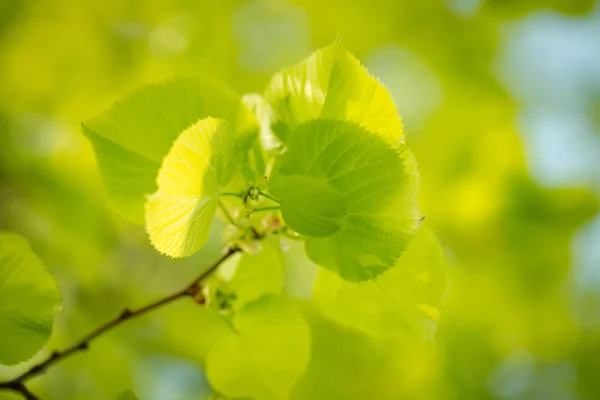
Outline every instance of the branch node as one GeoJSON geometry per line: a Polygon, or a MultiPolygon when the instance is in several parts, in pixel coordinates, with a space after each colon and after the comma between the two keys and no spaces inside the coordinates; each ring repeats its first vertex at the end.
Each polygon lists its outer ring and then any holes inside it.
{"type": "Polygon", "coordinates": [[[80,343],[77,347],[78,350],[86,350],[90,347],[89,346],[88,342],[84,342],[80,343]]]}
{"type": "Polygon", "coordinates": [[[198,291],[192,298],[194,302],[200,305],[202,305],[206,304],[206,299],[202,292],[203,291],[198,291]]]}
{"type": "Polygon", "coordinates": [[[201,290],[200,285],[196,284],[190,286],[186,289],[185,294],[192,297],[195,297],[200,291],[201,290]]]}
{"type": "Polygon", "coordinates": [[[125,319],[131,316],[133,313],[130,309],[126,307],[121,312],[119,316],[120,319],[125,319]]]}

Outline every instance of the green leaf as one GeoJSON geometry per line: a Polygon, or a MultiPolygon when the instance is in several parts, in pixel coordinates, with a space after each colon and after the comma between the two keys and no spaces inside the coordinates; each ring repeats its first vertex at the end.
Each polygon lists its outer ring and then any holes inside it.
{"type": "Polygon", "coordinates": [[[403,144],[392,146],[378,135],[370,132],[356,124],[342,121],[314,120],[301,125],[295,130],[288,144],[288,150],[282,158],[280,167],[270,183],[271,194],[280,199],[282,217],[292,229],[309,236],[306,241],[306,252],[314,262],[337,273],[345,279],[356,281],[370,279],[394,264],[419,226],[420,218],[416,201],[418,186],[418,174],[413,156],[403,144]]]}
{"type": "Polygon", "coordinates": [[[220,393],[233,398],[246,397],[267,400],[286,399],[297,381],[304,372],[309,360],[310,346],[310,334],[309,329],[301,314],[285,299],[268,296],[247,305],[234,315],[232,322],[233,331],[222,337],[211,350],[206,361],[206,372],[211,385],[220,393]]]}
{"type": "Polygon", "coordinates": [[[407,329],[412,330],[422,336],[431,337],[434,332],[442,296],[446,285],[446,263],[442,248],[433,234],[428,229],[421,227],[393,268],[388,269],[375,279],[367,282],[348,282],[326,269],[320,268],[313,290],[313,298],[324,314],[342,324],[373,335],[382,336],[391,336],[407,329]]]}
{"type": "Polygon", "coordinates": [[[298,125],[313,119],[324,118],[351,121],[359,124],[368,130],[377,133],[393,144],[398,143],[403,136],[402,123],[393,100],[386,88],[375,78],[371,76],[355,57],[351,54],[338,42],[316,52],[298,64],[280,72],[273,77],[266,90],[265,97],[271,105],[274,114],[273,131],[286,143],[290,134],[298,125]]]}
{"type": "Polygon", "coordinates": [[[317,237],[323,237],[331,235],[339,230],[345,223],[348,211],[342,195],[328,184],[312,177],[300,175],[292,175],[272,181],[271,186],[275,192],[281,193],[280,202],[285,221],[299,233],[305,235],[317,237]]]}
{"type": "Polygon", "coordinates": [[[9,365],[18,363],[26,360],[33,356],[46,343],[50,336],[54,318],[60,302],[60,294],[55,282],[40,260],[32,251],[26,240],[19,236],[8,232],[0,232],[0,344],[0,363],[9,365]]]}
{"type": "Polygon", "coordinates": [[[137,396],[131,391],[129,390],[127,390],[118,395],[117,400],[138,400],[137,396]]]}
{"type": "Polygon", "coordinates": [[[146,195],[156,191],[156,177],[163,159],[180,133],[199,120],[208,117],[222,118],[229,122],[236,135],[241,135],[250,129],[256,129],[256,122],[250,111],[242,104],[241,96],[218,84],[185,79],[179,79],[163,83],[146,86],[136,91],[99,116],[84,124],[83,129],[92,144],[96,154],[105,191],[115,211],[123,217],[138,224],[144,224],[144,206],[146,195]]]}
{"type": "Polygon", "coordinates": [[[237,160],[234,136],[230,126],[221,119],[207,118],[198,122],[184,131],[177,139],[164,161],[157,178],[158,190],[148,198],[146,206],[146,227],[152,243],[157,250],[172,257],[186,257],[200,249],[207,239],[210,227],[216,211],[219,195],[234,173],[237,160]]]}
{"type": "Polygon", "coordinates": [[[279,238],[273,237],[261,241],[262,248],[257,254],[243,253],[239,253],[232,257],[218,270],[218,274],[225,273],[231,276],[227,278],[227,288],[235,293],[236,297],[236,309],[254,301],[266,295],[280,295],[283,289],[284,278],[283,255],[280,248],[279,238]],[[232,271],[227,271],[230,267],[232,271]]]}

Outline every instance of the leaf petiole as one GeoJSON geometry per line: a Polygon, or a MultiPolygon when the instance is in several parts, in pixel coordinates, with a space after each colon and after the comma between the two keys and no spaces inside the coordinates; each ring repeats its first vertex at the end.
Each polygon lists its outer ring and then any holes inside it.
{"type": "Polygon", "coordinates": [[[227,209],[221,201],[218,201],[218,206],[222,212],[229,223],[241,229],[245,229],[246,228],[236,222],[227,209]]]}
{"type": "Polygon", "coordinates": [[[270,211],[275,210],[280,210],[280,206],[270,206],[266,207],[261,207],[253,209],[252,212],[270,211]]]}
{"type": "Polygon", "coordinates": [[[279,200],[275,199],[274,197],[267,193],[263,192],[259,190],[259,195],[260,195],[277,203],[280,203],[279,200]]]}
{"type": "Polygon", "coordinates": [[[242,199],[243,199],[243,197],[242,195],[238,193],[227,192],[223,192],[218,195],[223,196],[236,197],[242,199]]]}

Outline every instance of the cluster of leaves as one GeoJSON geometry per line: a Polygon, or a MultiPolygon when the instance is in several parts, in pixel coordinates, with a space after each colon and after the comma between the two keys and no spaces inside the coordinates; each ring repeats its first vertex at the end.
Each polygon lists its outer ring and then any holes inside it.
{"type": "MultiPolygon", "coordinates": [[[[239,249],[203,288],[210,305],[230,321],[231,330],[216,342],[206,360],[206,374],[215,391],[232,398],[286,399],[310,360],[310,331],[300,311],[285,292],[286,268],[283,255],[288,240],[303,240],[307,258],[319,267],[312,297],[325,315],[344,325],[374,335],[389,336],[407,328],[426,338],[432,335],[445,282],[444,257],[436,238],[423,226],[417,205],[418,175],[415,159],[404,143],[401,120],[389,92],[338,42],[274,76],[263,94],[240,95],[219,84],[181,79],[143,87],[83,126],[94,148],[106,193],[115,211],[130,221],[145,226],[153,246],[162,253],[175,258],[191,256],[205,244],[217,212],[228,224],[224,237],[228,247],[239,249]]],[[[14,328],[9,343],[28,336],[18,330],[31,332],[27,354],[0,354],[2,362],[11,364],[29,357],[43,341],[32,336],[37,330],[47,338],[59,294],[48,289],[41,273],[34,277],[41,290],[15,289],[10,273],[0,269],[0,285],[6,284],[19,297],[32,306],[26,316],[0,306],[0,323],[14,328]],[[27,301],[24,294],[41,296],[27,301]]]]}

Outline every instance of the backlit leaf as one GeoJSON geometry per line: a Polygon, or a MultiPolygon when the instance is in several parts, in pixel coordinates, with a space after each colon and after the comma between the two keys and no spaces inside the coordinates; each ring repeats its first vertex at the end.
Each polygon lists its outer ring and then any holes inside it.
{"type": "Polygon", "coordinates": [[[304,122],[318,118],[324,118],[351,121],[360,124],[368,130],[377,133],[395,145],[403,136],[402,124],[393,100],[386,88],[375,78],[369,74],[365,67],[338,42],[316,52],[298,64],[280,72],[273,77],[265,93],[265,97],[272,107],[274,114],[273,132],[286,143],[290,134],[296,127],[304,122]]]}
{"type": "Polygon", "coordinates": [[[375,279],[365,282],[348,282],[325,268],[319,269],[313,291],[313,299],[325,314],[340,323],[370,334],[381,336],[388,336],[396,334],[403,330],[410,329],[421,335],[430,337],[434,331],[442,295],[446,285],[445,260],[442,249],[434,235],[428,229],[421,227],[393,268],[388,269],[375,279]]]}
{"type": "Polygon", "coordinates": [[[199,120],[207,117],[224,118],[239,135],[251,128],[256,128],[256,122],[248,109],[242,104],[241,96],[224,87],[213,83],[184,79],[179,79],[163,83],[146,86],[136,91],[99,116],[84,124],[84,132],[93,145],[106,194],[114,208],[122,217],[139,224],[144,223],[144,205],[146,195],[156,191],[156,177],[163,159],[180,133],[199,120]]]}
{"type": "Polygon", "coordinates": [[[42,262],[32,251],[25,239],[17,235],[0,231],[0,364],[15,364],[30,358],[46,343],[50,336],[54,318],[60,302],[60,294],[55,282],[44,266],[42,262]]]}
{"type": "Polygon", "coordinates": [[[236,306],[242,306],[266,295],[277,295],[282,292],[284,281],[283,256],[280,247],[278,238],[271,238],[261,241],[262,249],[258,254],[253,254],[245,253],[241,254],[233,275],[228,284],[228,288],[235,292],[236,296],[236,306]]]}
{"type": "Polygon", "coordinates": [[[337,273],[345,279],[357,281],[372,278],[395,263],[420,223],[420,218],[416,202],[418,175],[414,158],[403,144],[392,146],[378,135],[370,132],[354,123],[326,120],[315,120],[298,126],[288,144],[288,150],[282,158],[281,166],[270,184],[271,193],[280,200],[282,214],[285,221],[291,228],[308,236],[306,243],[307,252],[314,262],[337,273]]]}
{"type": "Polygon", "coordinates": [[[274,297],[264,297],[247,305],[234,315],[232,323],[233,330],[221,338],[210,351],[206,363],[206,372],[212,386],[220,393],[233,398],[254,398],[264,400],[286,399],[297,381],[303,373],[309,361],[310,345],[310,334],[309,329],[301,314],[286,300],[274,297]]]}
{"type": "Polygon", "coordinates": [[[164,161],[157,178],[158,190],[148,198],[146,206],[146,227],[152,243],[157,250],[172,257],[185,257],[197,252],[207,239],[210,226],[215,214],[221,189],[227,184],[235,170],[235,166],[238,159],[235,154],[234,136],[230,126],[222,120],[207,117],[186,129],[177,139],[164,161]]]}

